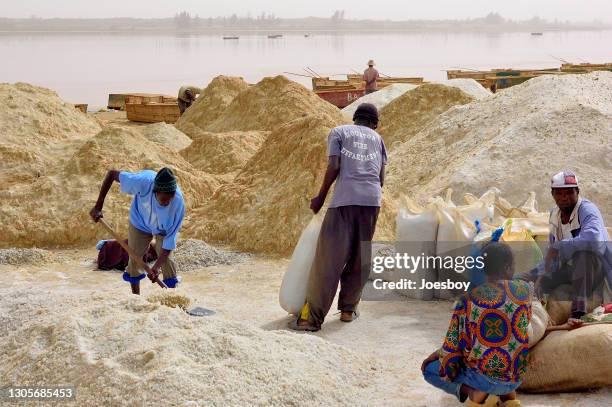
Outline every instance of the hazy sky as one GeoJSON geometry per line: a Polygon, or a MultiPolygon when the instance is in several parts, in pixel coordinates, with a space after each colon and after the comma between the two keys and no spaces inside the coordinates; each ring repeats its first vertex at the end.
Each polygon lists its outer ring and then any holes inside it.
{"type": "Polygon", "coordinates": [[[27,17],[34,15],[41,17],[101,18],[108,17],[168,17],[181,10],[185,10],[193,14],[198,14],[202,17],[237,14],[242,15],[249,13],[257,15],[264,11],[273,13],[281,17],[329,16],[337,9],[344,9],[348,18],[403,19],[459,19],[482,16],[491,11],[495,11],[511,19],[526,19],[537,15],[544,18],[579,21],[601,19],[608,22],[612,20],[612,0],[522,0],[502,1],[480,0],[435,0],[421,1],[397,0],[104,0],[100,1],[82,0],[0,0],[0,17],[27,17]]]}

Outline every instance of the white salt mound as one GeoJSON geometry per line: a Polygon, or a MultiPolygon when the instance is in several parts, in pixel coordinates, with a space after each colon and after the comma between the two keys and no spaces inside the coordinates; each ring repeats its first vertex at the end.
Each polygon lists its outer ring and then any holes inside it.
{"type": "Polygon", "coordinates": [[[522,200],[527,191],[535,191],[537,200],[546,208],[555,205],[550,196],[549,181],[553,174],[565,169],[574,170],[582,182],[581,194],[597,204],[608,224],[612,221],[612,190],[608,184],[612,163],[612,74],[608,71],[582,75],[542,76],[510,88],[485,99],[461,106],[453,107],[433,120],[416,135],[393,151],[389,157],[386,190],[394,196],[407,192],[420,203],[451,188],[458,194],[469,193],[481,194],[491,187],[497,187],[508,200],[516,202],[522,200]]]}
{"type": "Polygon", "coordinates": [[[492,93],[481,85],[475,80],[470,78],[457,78],[443,81],[438,83],[448,86],[456,87],[473,97],[474,99],[479,100],[486,98],[492,95],[492,93]]]}
{"type": "Polygon", "coordinates": [[[417,87],[419,85],[397,83],[397,84],[390,85],[381,89],[376,92],[363,96],[348,106],[342,109],[343,114],[349,119],[352,120],[353,114],[361,103],[370,103],[375,105],[380,110],[395,99],[402,95],[406,92],[417,87]]]}
{"type": "Polygon", "coordinates": [[[286,331],[265,331],[252,326],[215,317],[194,319],[179,308],[170,308],[139,297],[91,293],[60,295],[36,289],[29,288],[15,291],[3,289],[0,293],[0,375],[4,385],[57,385],[69,383],[77,387],[75,406],[105,405],[120,406],[175,406],[187,404],[205,406],[296,406],[300,405],[351,406],[371,405],[374,383],[381,378],[376,361],[314,336],[294,334],[286,331]]]}
{"type": "Polygon", "coordinates": [[[178,241],[176,250],[173,255],[173,259],[177,265],[178,272],[186,272],[217,265],[229,265],[242,262],[250,258],[250,254],[222,250],[209,245],[203,241],[195,239],[184,239],[178,241]]]}

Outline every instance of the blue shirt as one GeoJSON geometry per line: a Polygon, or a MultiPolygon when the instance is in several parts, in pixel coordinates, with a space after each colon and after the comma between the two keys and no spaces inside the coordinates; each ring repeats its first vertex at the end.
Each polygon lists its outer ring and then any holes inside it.
{"type": "Polygon", "coordinates": [[[154,180],[157,172],[149,170],[144,170],[136,173],[124,172],[120,172],[119,177],[121,192],[129,194],[134,196],[130,210],[130,223],[139,230],[146,233],[164,236],[162,248],[168,250],[175,250],[177,238],[181,227],[185,212],[184,201],[180,188],[178,188],[174,197],[166,207],[160,205],[157,200],[153,191],[154,180]]]}
{"type": "MultiPolygon", "coordinates": [[[[602,216],[596,205],[584,198],[580,198],[571,217],[570,226],[572,238],[560,239],[560,234],[561,222],[558,208],[551,210],[550,219],[551,232],[549,236],[549,241],[551,246],[559,251],[559,261],[564,262],[570,260],[577,251],[587,251],[596,255],[602,260],[603,273],[608,278],[608,283],[612,285],[612,243],[609,236],[602,216]]],[[[537,268],[537,275],[543,275],[546,261],[542,261],[537,268]]]]}

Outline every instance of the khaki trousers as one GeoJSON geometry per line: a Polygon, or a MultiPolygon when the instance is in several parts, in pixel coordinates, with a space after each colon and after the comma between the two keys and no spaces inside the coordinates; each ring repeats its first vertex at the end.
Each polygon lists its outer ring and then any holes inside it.
{"type": "MultiPolygon", "coordinates": [[[[130,223],[128,233],[128,246],[133,249],[136,255],[142,258],[147,251],[152,240],[155,236],[155,243],[154,247],[158,256],[160,256],[162,251],[162,246],[164,237],[160,235],[153,236],[138,229],[130,223]]],[[[161,268],[164,280],[170,279],[176,277],[176,266],[170,254],[170,256],[161,268]]],[[[133,259],[130,257],[127,268],[127,271],[130,277],[139,277],[143,272],[133,259]]]]}

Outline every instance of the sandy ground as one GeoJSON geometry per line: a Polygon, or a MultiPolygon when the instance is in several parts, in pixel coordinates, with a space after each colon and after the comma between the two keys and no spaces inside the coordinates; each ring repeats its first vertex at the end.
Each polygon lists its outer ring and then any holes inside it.
{"type": "MultiPolygon", "coordinates": [[[[330,315],[322,330],[315,335],[365,354],[374,356],[382,362],[384,379],[377,383],[378,393],[372,395],[372,405],[428,407],[460,405],[454,399],[430,387],[422,378],[419,364],[432,350],[439,346],[447,326],[450,302],[421,302],[413,300],[361,302],[361,318],[350,324],[341,323],[336,315],[330,315]]],[[[289,319],[278,304],[278,290],[288,260],[254,258],[244,263],[232,266],[217,266],[183,274],[184,283],[181,292],[195,299],[195,305],[213,309],[223,317],[249,323],[267,330],[285,329],[289,319]]],[[[57,251],[62,262],[39,266],[19,267],[0,265],[0,274],[5,288],[30,286],[35,285],[65,292],[89,291],[93,293],[123,292],[128,296],[129,289],[118,272],[95,271],[95,250],[57,251]]],[[[574,406],[578,407],[607,406],[612,405],[612,388],[586,393],[543,395],[520,395],[524,405],[538,407],[574,406]]],[[[144,295],[158,291],[159,287],[146,283],[141,287],[144,295]]]]}

